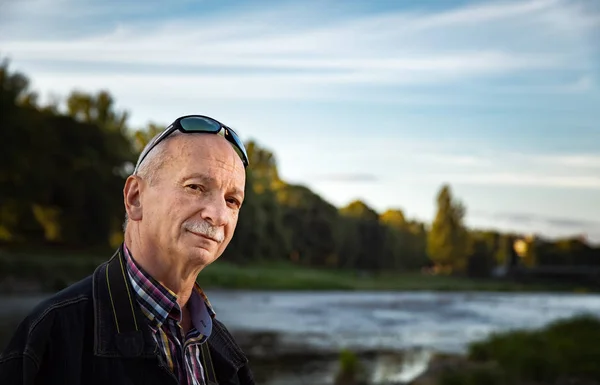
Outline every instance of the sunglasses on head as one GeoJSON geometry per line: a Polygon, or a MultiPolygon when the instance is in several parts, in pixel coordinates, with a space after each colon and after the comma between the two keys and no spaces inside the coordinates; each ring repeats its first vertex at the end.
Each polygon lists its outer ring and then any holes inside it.
{"type": "Polygon", "coordinates": [[[220,134],[231,143],[234,149],[241,159],[246,168],[249,164],[249,160],[243,143],[235,131],[212,118],[200,115],[188,115],[177,119],[155,138],[152,142],[143,152],[140,156],[134,171],[135,174],[144,159],[153,148],[172,133],[178,130],[184,133],[201,133],[220,134]]]}

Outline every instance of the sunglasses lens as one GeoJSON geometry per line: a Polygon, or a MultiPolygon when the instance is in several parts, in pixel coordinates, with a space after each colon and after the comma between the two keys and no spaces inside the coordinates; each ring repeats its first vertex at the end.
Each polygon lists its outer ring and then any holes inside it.
{"type": "MultiPolygon", "coordinates": [[[[218,133],[221,131],[221,125],[217,122],[211,119],[198,116],[191,117],[187,117],[180,120],[181,129],[186,132],[195,132],[218,133]]],[[[247,166],[248,162],[248,158],[243,143],[234,131],[228,128],[229,135],[225,135],[226,139],[230,141],[233,145],[234,149],[247,166]]]]}
{"type": "Polygon", "coordinates": [[[180,122],[181,126],[185,131],[190,132],[199,132],[216,133],[220,130],[220,126],[217,122],[210,119],[199,117],[189,117],[181,120],[180,122]]]}
{"type": "Polygon", "coordinates": [[[230,129],[229,131],[231,135],[231,137],[233,141],[234,146],[233,146],[235,150],[242,159],[246,162],[248,162],[248,158],[247,154],[245,150],[245,146],[241,140],[234,131],[230,129]]]}

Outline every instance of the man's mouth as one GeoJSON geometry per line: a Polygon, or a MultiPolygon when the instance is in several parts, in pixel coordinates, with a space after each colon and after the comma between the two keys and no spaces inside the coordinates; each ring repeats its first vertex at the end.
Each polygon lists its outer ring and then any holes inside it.
{"type": "Polygon", "coordinates": [[[188,230],[191,233],[195,235],[211,241],[218,243],[219,242],[215,239],[208,236],[204,234],[195,232],[188,230]]]}

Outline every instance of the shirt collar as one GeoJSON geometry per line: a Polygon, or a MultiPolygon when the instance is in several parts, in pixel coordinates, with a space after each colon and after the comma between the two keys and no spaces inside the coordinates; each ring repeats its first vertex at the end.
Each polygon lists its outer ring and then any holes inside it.
{"type": "MultiPolygon", "coordinates": [[[[133,289],[136,294],[143,312],[149,320],[151,325],[154,329],[158,329],[169,317],[179,321],[181,317],[181,310],[177,301],[177,295],[159,282],[149,274],[135,261],[125,243],[123,247],[126,263],[126,267],[133,289]]],[[[212,329],[212,320],[216,316],[215,312],[206,295],[200,287],[195,283],[188,303],[193,327],[204,336],[209,336],[212,329]]]]}

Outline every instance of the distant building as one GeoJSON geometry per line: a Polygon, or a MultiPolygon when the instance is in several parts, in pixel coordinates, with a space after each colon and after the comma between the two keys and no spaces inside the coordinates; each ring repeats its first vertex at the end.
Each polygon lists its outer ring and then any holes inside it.
{"type": "Polygon", "coordinates": [[[530,243],[527,240],[523,239],[516,239],[513,243],[513,248],[518,257],[523,258],[525,257],[529,248],[530,243]]]}

